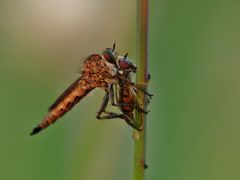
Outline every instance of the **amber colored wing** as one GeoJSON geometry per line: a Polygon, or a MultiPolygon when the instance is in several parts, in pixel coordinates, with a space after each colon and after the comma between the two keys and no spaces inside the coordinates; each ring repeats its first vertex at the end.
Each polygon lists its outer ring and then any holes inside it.
{"type": "Polygon", "coordinates": [[[66,96],[69,95],[78,84],[79,82],[82,78],[83,77],[80,77],[70,85],[57,99],[48,109],[49,111],[53,109],[61,102],[62,102],[63,98],[64,100],[66,96]]]}

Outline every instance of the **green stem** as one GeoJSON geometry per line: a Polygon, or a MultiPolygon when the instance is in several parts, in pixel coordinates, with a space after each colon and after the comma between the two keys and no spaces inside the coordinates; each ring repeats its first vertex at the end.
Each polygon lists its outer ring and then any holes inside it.
{"type": "MultiPolygon", "coordinates": [[[[147,43],[148,39],[148,0],[137,0],[137,68],[138,66],[137,73],[137,84],[145,84],[147,83],[148,63],[147,43]]],[[[143,130],[139,132],[134,131],[135,136],[134,141],[134,169],[133,180],[143,180],[144,178],[145,157],[146,135],[146,116],[139,113],[135,113],[135,120],[138,124],[142,124],[141,126],[143,130]]],[[[146,96],[142,93],[140,95],[145,105],[146,96]]]]}

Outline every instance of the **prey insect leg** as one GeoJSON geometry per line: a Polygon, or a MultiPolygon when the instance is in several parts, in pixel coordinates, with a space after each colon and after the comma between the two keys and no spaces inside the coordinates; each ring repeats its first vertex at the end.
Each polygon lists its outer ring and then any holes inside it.
{"type": "Polygon", "coordinates": [[[120,107],[123,106],[130,106],[137,110],[138,111],[142,113],[148,114],[147,113],[149,112],[147,111],[146,111],[138,105],[136,103],[135,105],[127,103],[123,103],[115,102],[115,98],[117,102],[120,99],[117,96],[117,89],[116,85],[114,89],[112,84],[109,89],[109,93],[110,99],[112,106],[120,107]]]}
{"type": "Polygon", "coordinates": [[[113,106],[119,107],[122,106],[127,106],[131,104],[125,103],[118,103],[119,99],[117,92],[117,84],[115,84],[114,83],[115,87],[112,86],[114,85],[112,84],[109,89],[109,94],[112,107],[113,106]]]}

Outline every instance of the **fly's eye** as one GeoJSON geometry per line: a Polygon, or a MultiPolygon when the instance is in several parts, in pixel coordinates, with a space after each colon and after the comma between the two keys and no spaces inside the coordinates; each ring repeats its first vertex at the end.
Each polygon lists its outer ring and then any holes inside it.
{"type": "Polygon", "coordinates": [[[136,73],[137,68],[135,64],[133,64],[131,60],[128,58],[127,57],[128,54],[127,54],[123,57],[122,57],[118,60],[118,64],[119,68],[125,71],[131,72],[135,72],[136,73]]]}
{"type": "Polygon", "coordinates": [[[122,69],[127,70],[131,70],[135,72],[136,71],[136,67],[128,57],[127,59],[128,53],[126,53],[125,56],[120,58],[118,62],[119,67],[122,69]]]}
{"type": "Polygon", "coordinates": [[[128,62],[124,60],[119,60],[119,64],[118,62],[120,68],[125,69],[130,69],[131,68],[131,64],[128,62]]]}
{"type": "Polygon", "coordinates": [[[111,57],[109,53],[104,53],[103,55],[106,60],[109,61],[110,61],[111,57]]]}
{"type": "Polygon", "coordinates": [[[103,55],[106,60],[107,61],[112,64],[116,65],[116,61],[115,54],[113,50],[114,49],[108,48],[107,48],[103,51],[103,55]]]}

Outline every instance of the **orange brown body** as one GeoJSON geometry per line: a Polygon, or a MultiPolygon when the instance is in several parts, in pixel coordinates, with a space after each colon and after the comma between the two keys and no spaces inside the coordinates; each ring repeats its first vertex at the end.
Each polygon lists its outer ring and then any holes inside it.
{"type": "MultiPolygon", "coordinates": [[[[115,77],[116,77],[116,81],[114,85],[110,83],[109,91],[106,91],[106,93],[104,97],[101,105],[99,109],[97,114],[97,118],[102,120],[107,119],[114,119],[118,118],[123,119],[127,122],[126,123],[132,127],[137,130],[141,130],[141,123],[137,123],[135,120],[133,111],[136,110],[141,113],[147,113],[144,108],[143,105],[140,100],[137,96],[137,92],[140,91],[134,82],[132,82],[132,74],[134,71],[135,73],[137,68],[135,64],[128,58],[127,57],[128,53],[124,57],[120,56],[118,56],[118,58],[116,62],[111,61],[111,57],[110,60],[107,57],[106,60],[117,66],[117,71],[115,77]],[[109,99],[110,99],[113,106],[118,106],[122,113],[118,113],[106,111],[106,109],[109,99]],[[102,113],[104,113],[107,115],[102,116],[102,113]]],[[[111,53],[111,51],[108,52],[111,53]]]]}
{"type": "Polygon", "coordinates": [[[108,84],[107,79],[111,78],[113,74],[113,70],[111,66],[110,67],[103,57],[97,54],[95,54],[90,56],[84,61],[82,71],[82,75],[66,90],[64,92],[53,104],[49,109],[48,113],[38,125],[37,127],[33,129],[31,135],[35,134],[39,132],[55,122],[56,121],[67,112],[72,109],[73,106],[77,103],[91,91],[97,87],[100,87],[105,89],[108,88],[108,84]]]}
{"type": "Polygon", "coordinates": [[[120,93],[119,102],[121,104],[127,104],[125,105],[120,106],[121,111],[126,114],[131,113],[133,112],[134,108],[135,107],[131,106],[135,104],[135,97],[128,85],[121,87],[120,86],[119,95],[120,93]]]}

